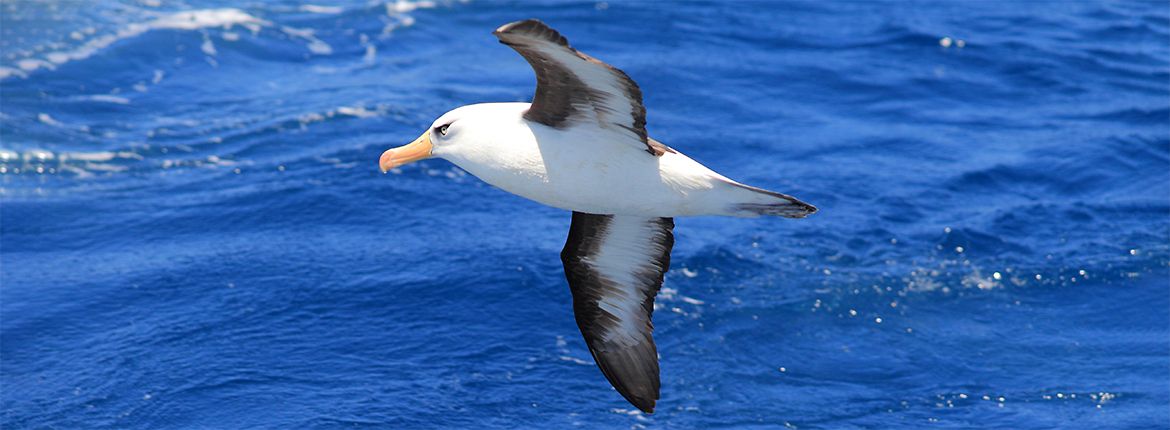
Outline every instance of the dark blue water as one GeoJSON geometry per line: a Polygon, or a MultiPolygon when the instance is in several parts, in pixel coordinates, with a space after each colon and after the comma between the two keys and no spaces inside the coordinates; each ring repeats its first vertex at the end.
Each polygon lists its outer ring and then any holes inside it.
{"type": "Polygon", "coordinates": [[[1166,428],[1170,421],[1170,8],[1163,2],[464,3],[365,2],[307,8],[292,2],[15,2],[0,3],[0,392],[4,428],[564,428],[1166,428]],[[580,49],[627,71],[644,89],[650,134],[734,179],[798,196],[822,209],[808,220],[679,218],[673,262],[654,314],[662,368],[662,399],[655,415],[639,414],[605,383],[576,329],[558,256],[570,216],[494,189],[441,160],[428,160],[382,176],[376,162],[383,149],[409,142],[444,111],[473,102],[528,100],[535,82],[527,63],[489,34],[499,25],[531,16],[549,22],[580,49]]]}

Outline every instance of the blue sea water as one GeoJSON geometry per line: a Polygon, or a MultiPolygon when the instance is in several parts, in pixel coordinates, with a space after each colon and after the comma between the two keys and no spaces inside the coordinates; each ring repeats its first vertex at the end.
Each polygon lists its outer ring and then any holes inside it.
{"type": "Polygon", "coordinates": [[[0,394],[3,428],[1167,428],[1170,424],[1170,11],[1165,2],[446,2],[370,1],[311,5],[285,1],[15,1],[0,2],[0,394]],[[655,415],[636,412],[598,372],[575,326],[559,257],[570,215],[491,188],[443,160],[427,160],[381,175],[376,164],[382,150],[410,141],[444,111],[474,102],[529,100],[535,82],[527,63],[489,34],[499,25],[532,16],[548,22],[581,50],[625,70],[644,90],[651,135],[734,179],[798,196],[822,209],[809,219],[678,218],[673,260],[654,315],[662,369],[662,397],[655,415]]]}

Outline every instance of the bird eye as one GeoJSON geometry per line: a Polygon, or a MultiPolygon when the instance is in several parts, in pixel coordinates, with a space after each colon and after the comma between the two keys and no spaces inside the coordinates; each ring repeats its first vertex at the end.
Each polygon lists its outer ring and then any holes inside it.
{"type": "Polygon", "coordinates": [[[451,124],[445,124],[441,126],[440,126],[435,129],[439,134],[445,136],[450,125],[451,124]]]}

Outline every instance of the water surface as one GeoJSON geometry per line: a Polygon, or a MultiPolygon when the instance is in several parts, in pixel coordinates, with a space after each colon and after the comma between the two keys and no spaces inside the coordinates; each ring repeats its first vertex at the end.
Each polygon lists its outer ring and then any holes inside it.
{"type": "Polygon", "coordinates": [[[1170,269],[1170,10],[1161,2],[951,2],[629,3],[357,2],[319,7],[291,2],[128,1],[0,2],[0,402],[5,428],[563,428],[1073,428],[1163,428],[1170,425],[1170,269]],[[529,100],[535,82],[527,63],[489,34],[501,23],[538,17],[566,34],[575,47],[627,71],[644,89],[650,134],[736,180],[796,195],[822,210],[805,220],[692,218],[677,220],[677,244],[654,317],[662,367],[662,399],[655,415],[638,413],[607,385],[577,332],[558,256],[570,215],[496,190],[442,160],[428,160],[381,175],[376,162],[383,149],[409,142],[443,112],[467,103],[529,100]]]}

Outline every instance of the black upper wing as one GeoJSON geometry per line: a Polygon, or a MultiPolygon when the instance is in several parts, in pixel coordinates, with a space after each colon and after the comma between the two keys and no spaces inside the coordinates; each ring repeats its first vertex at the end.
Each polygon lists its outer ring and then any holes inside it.
{"type": "Polygon", "coordinates": [[[671,150],[665,146],[649,139],[646,129],[646,112],[638,85],[622,71],[572,48],[565,37],[538,20],[526,20],[507,24],[498,28],[494,33],[502,43],[511,47],[524,57],[534,70],[537,78],[537,88],[530,108],[525,114],[525,118],[554,128],[565,128],[582,123],[596,124],[626,136],[631,144],[657,156],[671,150]]]}

